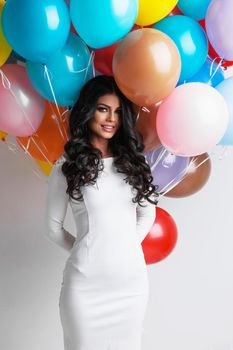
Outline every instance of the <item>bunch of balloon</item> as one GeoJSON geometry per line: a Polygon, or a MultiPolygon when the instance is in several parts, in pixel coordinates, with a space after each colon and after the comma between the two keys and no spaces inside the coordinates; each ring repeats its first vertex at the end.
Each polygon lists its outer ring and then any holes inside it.
{"type": "MultiPolygon", "coordinates": [[[[52,0],[45,3],[37,2],[32,2],[29,0],[23,0],[19,2],[15,0],[8,0],[4,5],[2,13],[2,27],[3,33],[7,41],[18,55],[25,59],[41,64],[45,64],[53,53],[59,51],[64,45],[68,37],[70,24],[68,9],[63,0],[52,0]]],[[[33,87],[28,77],[27,71],[24,67],[14,64],[10,64],[2,67],[1,73],[3,83],[0,89],[0,97],[4,107],[4,115],[0,115],[0,124],[3,130],[14,136],[30,138],[40,152],[42,150],[36,141],[36,132],[41,124],[45,111],[45,100],[33,87]]]]}
{"type": "Polygon", "coordinates": [[[147,264],[153,264],[159,262],[167,257],[174,249],[176,245],[178,238],[178,231],[177,226],[172,216],[168,212],[161,208],[157,207],[156,210],[156,218],[154,223],[150,231],[143,241],[142,243],[142,247],[146,263],[147,264]]]}
{"type": "Polygon", "coordinates": [[[51,164],[55,162],[64,151],[64,145],[65,141],[69,138],[67,120],[69,116],[69,111],[63,107],[59,107],[59,114],[64,118],[57,118],[56,114],[57,113],[56,105],[48,101],[46,103],[45,112],[43,116],[43,120],[41,124],[36,133],[31,137],[17,137],[16,139],[20,147],[25,150],[26,149],[30,154],[40,165],[44,164],[42,168],[49,172],[51,164]],[[48,163],[47,165],[40,162],[48,163]]]}

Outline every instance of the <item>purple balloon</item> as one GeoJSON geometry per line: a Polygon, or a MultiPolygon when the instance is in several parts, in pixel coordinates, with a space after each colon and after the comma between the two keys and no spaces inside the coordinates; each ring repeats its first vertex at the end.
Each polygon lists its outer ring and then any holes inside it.
{"type": "Polygon", "coordinates": [[[156,148],[151,151],[145,152],[144,154],[151,168],[153,179],[153,184],[159,186],[158,191],[160,192],[164,192],[169,189],[180,181],[185,174],[190,160],[189,157],[177,156],[173,154],[162,146],[158,147],[160,148],[156,148]]]}
{"type": "Polygon", "coordinates": [[[205,21],[207,34],[210,42],[220,57],[226,60],[233,60],[233,43],[232,39],[233,35],[233,0],[212,0],[208,8],[206,15],[205,21]]]}

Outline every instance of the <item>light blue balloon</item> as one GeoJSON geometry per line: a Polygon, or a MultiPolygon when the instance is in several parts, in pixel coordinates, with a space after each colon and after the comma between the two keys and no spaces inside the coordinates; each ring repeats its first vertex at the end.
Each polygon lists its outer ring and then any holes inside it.
{"type": "MultiPolygon", "coordinates": [[[[75,103],[79,96],[80,91],[84,84],[92,77],[93,67],[90,57],[90,53],[86,45],[81,38],[71,32],[64,48],[52,56],[50,58],[46,65],[51,83],[58,105],[63,106],[68,106],[72,107],[75,103]]],[[[26,68],[30,79],[34,87],[43,97],[52,102],[55,102],[44,67],[42,64],[34,62],[28,61],[26,63],[26,68]]]]}
{"type": "Polygon", "coordinates": [[[3,32],[8,42],[19,55],[31,61],[45,63],[51,55],[63,47],[68,37],[70,28],[70,21],[68,8],[64,0],[7,0],[4,6],[2,14],[2,22],[3,32]]]}
{"type": "Polygon", "coordinates": [[[230,77],[225,79],[225,80],[215,87],[224,98],[227,104],[229,112],[229,121],[227,129],[223,137],[218,144],[223,145],[233,145],[233,77],[230,77]]]}
{"type": "Polygon", "coordinates": [[[72,22],[76,31],[91,48],[101,48],[109,46],[121,39],[131,30],[136,20],[138,12],[138,0],[70,0],[70,13],[72,22]]]}
{"type": "Polygon", "coordinates": [[[193,18],[196,20],[200,20],[205,18],[208,7],[211,1],[212,0],[179,0],[177,6],[178,4],[178,7],[184,14],[193,18]]]}
{"type": "Polygon", "coordinates": [[[198,72],[193,76],[190,79],[186,80],[186,84],[188,82],[200,82],[205,83],[213,87],[214,87],[222,82],[225,78],[224,79],[224,74],[220,66],[214,61],[208,57],[207,58],[204,64],[198,72]]]}
{"type": "Polygon", "coordinates": [[[177,47],[179,51],[181,58],[181,71],[180,78],[178,83],[181,83],[190,78],[200,70],[206,59],[208,51],[208,42],[207,37],[204,31],[200,25],[196,21],[189,17],[181,15],[176,15],[167,17],[156,23],[153,27],[163,32],[169,36],[173,40],[177,47]]]}

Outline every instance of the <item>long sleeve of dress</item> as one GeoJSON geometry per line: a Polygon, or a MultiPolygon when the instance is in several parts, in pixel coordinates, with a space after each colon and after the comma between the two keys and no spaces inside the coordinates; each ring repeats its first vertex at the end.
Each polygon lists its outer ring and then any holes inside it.
{"type": "Polygon", "coordinates": [[[61,170],[62,164],[65,158],[62,155],[55,163],[49,176],[48,181],[48,187],[46,200],[45,213],[45,235],[48,239],[67,251],[70,251],[73,246],[75,239],[75,237],[71,234],[63,227],[63,223],[66,215],[69,197],[66,191],[67,186],[66,179],[61,170]]]}
{"type": "Polygon", "coordinates": [[[136,208],[137,217],[136,230],[137,235],[139,236],[140,242],[142,242],[145,238],[149,232],[152,227],[156,217],[156,205],[151,203],[144,199],[143,204],[144,207],[142,207],[138,204],[136,208]]]}

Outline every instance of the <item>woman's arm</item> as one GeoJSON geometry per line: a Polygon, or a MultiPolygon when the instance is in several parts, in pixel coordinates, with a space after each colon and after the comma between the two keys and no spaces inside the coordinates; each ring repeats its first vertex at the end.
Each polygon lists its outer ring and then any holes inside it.
{"type": "Polygon", "coordinates": [[[74,242],[76,238],[63,228],[63,223],[66,215],[69,198],[68,194],[66,192],[67,184],[66,179],[61,170],[62,164],[65,159],[62,155],[55,163],[49,176],[48,181],[48,188],[46,201],[45,212],[45,235],[48,239],[67,251],[70,251],[73,246],[74,242]]]}
{"type": "Polygon", "coordinates": [[[151,203],[144,199],[143,202],[143,206],[146,205],[145,207],[142,207],[138,204],[136,208],[137,219],[136,228],[137,236],[138,234],[141,244],[149,232],[152,227],[156,217],[156,205],[151,203]]]}

